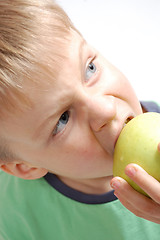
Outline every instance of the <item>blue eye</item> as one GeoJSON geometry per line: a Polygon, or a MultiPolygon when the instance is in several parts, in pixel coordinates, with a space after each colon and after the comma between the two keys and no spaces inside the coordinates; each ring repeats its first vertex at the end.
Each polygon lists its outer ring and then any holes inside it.
{"type": "Polygon", "coordinates": [[[62,131],[65,127],[69,120],[69,111],[67,111],[63,113],[60,118],[57,124],[56,125],[56,126],[53,132],[53,135],[55,135],[62,131]]]}
{"type": "Polygon", "coordinates": [[[87,67],[85,74],[86,80],[89,80],[94,74],[97,70],[97,69],[94,63],[92,62],[90,62],[87,67]]]}

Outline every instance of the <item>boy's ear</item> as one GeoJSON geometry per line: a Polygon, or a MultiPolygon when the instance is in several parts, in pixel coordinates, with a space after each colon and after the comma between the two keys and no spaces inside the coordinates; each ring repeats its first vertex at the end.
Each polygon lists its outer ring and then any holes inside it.
{"type": "Polygon", "coordinates": [[[32,180],[30,179],[35,179],[40,178],[47,174],[47,169],[41,168],[30,166],[25,163],[9,162],[8,163],[2,164],[0,166],[1,169],[5,172],[12,175],[16,176],[20,178],[27,179],[32,180]]]}

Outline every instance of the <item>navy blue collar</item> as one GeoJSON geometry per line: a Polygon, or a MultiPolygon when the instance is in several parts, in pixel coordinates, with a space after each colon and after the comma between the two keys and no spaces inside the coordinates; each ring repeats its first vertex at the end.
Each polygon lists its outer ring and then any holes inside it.
{"type": "Polygon", "coordinates": [[[97,194],[99,195],[93,194],[87,194],[76,190],[68,186],[61,181],[56,175],[49,173],[45,176],[44,177],[47,182],[55,189],[62,194],[71,199],[82,203],[89,204],[101,204],[113,201],[117,199],[115,195],[114,196],[114,191],[111,191],[104,194],[97,194]]]}

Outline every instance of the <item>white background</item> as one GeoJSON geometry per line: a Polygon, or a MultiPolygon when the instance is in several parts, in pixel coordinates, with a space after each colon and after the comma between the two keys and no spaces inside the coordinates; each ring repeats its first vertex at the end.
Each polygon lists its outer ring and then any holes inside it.
{"type": "Polygon", "coordinates": [[[64,9],[68,14],[74,24],[83,35],[86,40],[103,54],[108,60],[122,71],[130,81],[136,92],[139,99],[142,100],[153,100],[160,103],[160,0],[76,0],[56,0],[64,9]]]}

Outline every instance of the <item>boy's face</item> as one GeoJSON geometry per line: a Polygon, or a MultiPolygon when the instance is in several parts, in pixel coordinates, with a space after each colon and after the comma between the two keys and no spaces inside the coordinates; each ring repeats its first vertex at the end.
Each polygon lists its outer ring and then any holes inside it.
{"type": "Polygon", "coordinates": [[[28,90],[33,100],[34,104],[32,109],[26,109],[22,112],[17,112],[12,119],[8,118],[3,126],[2,133],[8,141],[11,148],[22,161],[34,166],[47,169],[47,170],[65,178],[72,179],[83,180],[107,177],[112,175],[113,154],[116,141],[127,119],[130,119],[141,113],[141,108],[138,100],[134,92],[127,79],[113,66],[100,55],[96,50],[91,47],[76,33],[72,31],[70,44],[68,50],[68,58],[62,62],[61,69],[57,80],[49,83],[49,86],[47,90],[47,83],[41,84],[40,89],[32,88],[28,90]]]}

